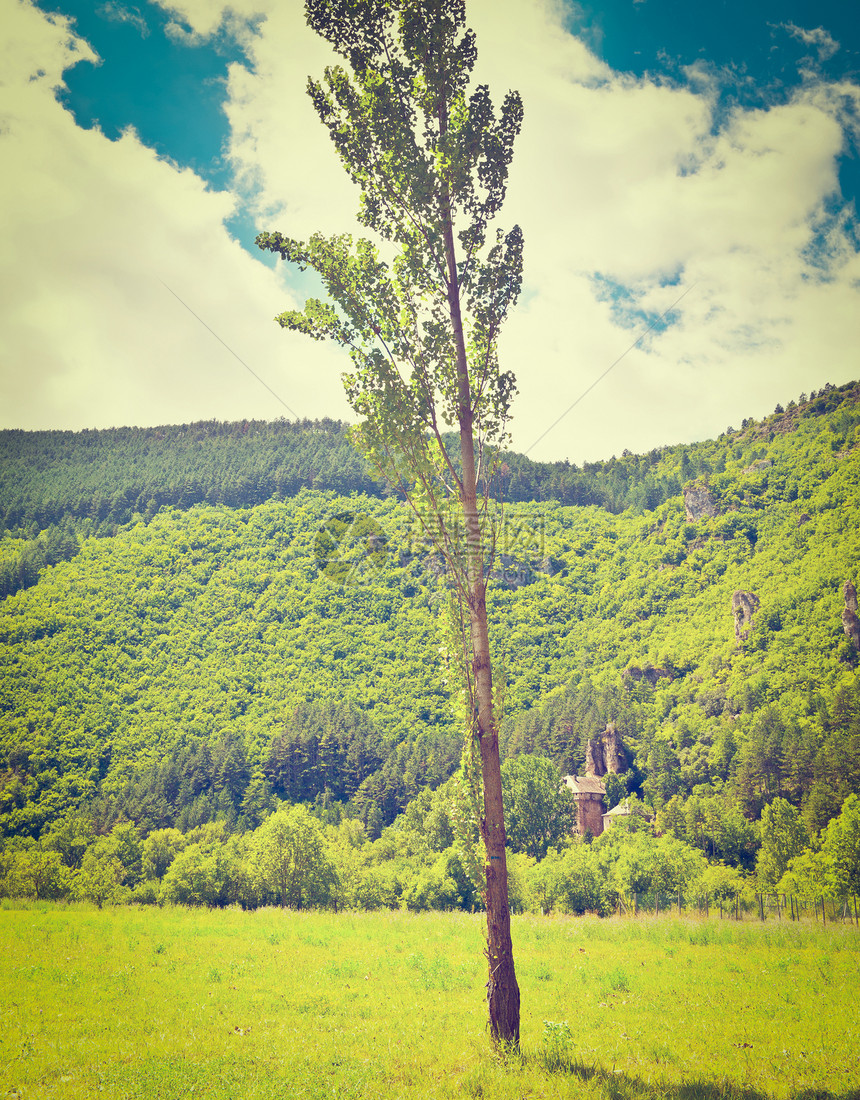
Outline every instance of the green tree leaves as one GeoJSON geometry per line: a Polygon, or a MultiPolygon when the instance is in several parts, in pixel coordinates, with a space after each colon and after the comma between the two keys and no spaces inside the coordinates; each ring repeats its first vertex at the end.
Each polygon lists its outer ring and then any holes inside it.
{"type": "Polygon", "coordinates": [[[159,901],[190,905],[222,906],[241,898],[241,866],[234,847],[223,844],[216,835],[206,839],[189,844],[171,862],[164,876],[158,895],[159,901]]]}
{"type": "Polygon", "coordinates": [[[831,861],[842,892],[846,894],[860,895],[860,797],[856,794],[852,794],[845,801],[838,817],[831,821],[824,832],[822,850],[823,855],[831,861]]]}
{"type": "Polygon", "coordinates": [[[570,837],[575,821],[575,808],[569,791],[562,783],[558,768],[546,757],[523,755],[507,759],[502,767],[502,777],[506,830],[509,846],[515,852],[522,852],[537,860],[543,859],[550,847],[556,847],[570,837]]]}
{"type": "MultiPolygon", "coordinates": [[[[308,20],[349,62],[353,75],[337,65],[326,70],[323,81],[309,80],[309,93],[347,171],[362,191],[361,222],[398,248],[392,263],[382,259],[370,241],[315,235],[305,244],[272,232],[259,235],[258,244],[302,268],[311,267],[321,276],[334,305],[310,300],[303,311],[287,311],[278,323],[319,338],[332,338],[350,350],[355,368],[346,390],[363,423],[359,439],[366,454],[396,485],[405,475],[411,488],[417,484],[415,462],[428,473],[434,465],[424,436],[429,433],[444,450],[441,429],[459,423],[463,414],[461,385],[458,381],[457,340],[465,338],[471,382],[469,409],[481,437],[501,441],[514,387],[512,376],[500,373],[494,351],[500,328],[520,289],[523,239],[519,229],[499,235],[483,255],[487,228],[503,202],[513,142],[522,121],[520,98],[509,92],[497,120],[485,86],[465,95],[476,52],[473,34],[463,30],[463,4],[435,2],[397,4],[395,19],[389,6],[309,3],[308,20]],[[452,228],[465,218],[458,230],[462,259],[454,262],[452,228]],[[458,328],[463,294],[465,335],[458,328]]],[[[456,483],[458,475],[450,464],[446,471],[456,483]]]]}
{"type": "Polygon", "coordinates": [[[251,858],[251,873],[255,888],[261,896],[271,898],[275,904],[299,909],[326,904],[333,892],[336,880],[335,870],[325,849],[323,834],[319,823],[301,806],[280,809],[269,817],[255,834],[251,858]]]}
{"type": "Polygon", "coordinates": [[[757,871],[760,882],[767,887],[775,886],[780,880],[794,857],[801,854],[809,843],[809,835],[797,809],[783,799],[777,798],[763,809],[761,823],[761,847],[757,861],[757,871]]]}

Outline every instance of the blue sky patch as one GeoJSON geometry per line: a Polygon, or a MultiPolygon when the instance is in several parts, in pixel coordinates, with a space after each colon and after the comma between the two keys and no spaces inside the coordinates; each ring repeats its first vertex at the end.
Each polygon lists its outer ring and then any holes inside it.
{"type": "Polygon", "coordinates": [[[79,63],[65,72],[66,90],[58,97],[83,129],[98,126],[109,139],[115,140],[131,125],[145,144],[182,167],[190,167],[216,189],[229,188],[232,174],[224,155],[230,133],[223,107],[229,64],[247,61],[239,45],[223,33],[191,46],[167,29],[174,19],[155,4],[127,5],[113,1],[92,4],[92,0],[45,0],[37,6],[72,18],[76,32],[89,43],[101,59],[100,64],[79,63]]]}
{"type": "MultiPolygon", "coordinates": [[[[609,276],[596,271],[591,278],[596,299],[610,304],[613,323],[631,331],[660,333],[666,331],[677,319],[678,315],[669,310],[664,315],[657,311],[642,308],[640,304],[644,292],[623,284],[609,276]]],[[[660,285],[677,285],[680,275],[674,284],[670,281],[660,285]]]]}
{"type": "MultiPolygon", "coordinates": [[[[842,0],[715,0],[700,4],[687,0],[578,0],[567,24],[612,69],[639,77],[662,78],[684,85],[691,83],[684,69],[695,65],[717,77],[718,96],[713,119],[713,134],[719,133],[734,110],[764,108],[786,102],[802,84],[816,79],[860,81],[860,20],[856,4],[842,0]]],[[[843,201],[856,204],[860,193],[860,161],[855,147],[846,146],[838,167],[843,201]]]]}

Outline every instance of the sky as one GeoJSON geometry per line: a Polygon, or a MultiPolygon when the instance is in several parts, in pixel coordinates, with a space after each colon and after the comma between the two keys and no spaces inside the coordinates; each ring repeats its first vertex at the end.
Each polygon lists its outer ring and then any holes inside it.
{"type": "MultiPolygon", "coordinates": [[[[502,365],[518,377],[512,425],[514,448],[537,459],[581,462],[711,437],[813,390],[860,378],[860,21],[845,0],[523,0],[467,0],[467,21],[478,37],[475,81],[488,83],[497,104],[514,87],[526,108],[499,226],[521,225],[525,236],[524,291],[499,344],[502,365]]],[[[337,59],[304,24],[302,0],[0,0],[0,428],[69,429],[282,417],[353,419],[340,380],[350,361],[341,350],[280,329],[274,315],[303,304],[307,279],[255,248],[255,233],[270,228],[301,239],[315,231],[358,234],[358,200],[305,93],[306,80],[337,59]]]]}

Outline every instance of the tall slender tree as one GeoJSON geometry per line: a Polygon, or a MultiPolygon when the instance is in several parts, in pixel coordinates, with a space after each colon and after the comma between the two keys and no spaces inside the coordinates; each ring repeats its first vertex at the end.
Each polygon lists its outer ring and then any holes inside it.
{"type": "Polygon", "coordinates": [[[500,330],[521,289],[523,239],[518,226],[506,233],[491,226],[504,199],[513,145],[522,122],[519,94],[509,91],[497,115],[485,85],[469,90],[476,54],[475,34],[465,26],[465,0],[306,0],[306,20],[348,64],[328,67],[322,80],[309,79],[308,92],[348,174],[361,190],[359,220],[379,241],[315,234],[305,243],[272,232],[259,235],[258,246],[321,276],[330,300],[309,299],[302,311],[287,311],[276,320],[315,339],[332,338],[350,351],[354,370],[343,377],[348,398],[361,420],[354,437],[364,454],[407,497],[423,529],[444,556],[458,600],[471,742],[480,758],[483,795],[479,826],[485,846],[489,1020],[494,1041],[516,1043],[519,1038],[519,996],[511,943],[501,777],[486,604],[487,564],[495,546],[488,490],[496,455],[507,439],[507,423],[515,385],[512,373],[501,371],[496,350],[500,330]]]}

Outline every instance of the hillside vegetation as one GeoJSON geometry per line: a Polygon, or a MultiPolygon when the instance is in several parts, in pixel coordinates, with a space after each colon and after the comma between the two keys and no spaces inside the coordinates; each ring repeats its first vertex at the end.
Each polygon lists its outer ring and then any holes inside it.
{"type": "MultiPolygon", "coordinates": [[[[42,568],[74,556],[81,537],[115,535],[118,527],[138,517],[149,518],[164,506],[185,509],[202,502],[246,509],[269,500],[294,496],[303,488],[385,497],[387,488],[369,472],[349,442],[345,424],[330,420],[202,422],[172,426],[81,431],[0,430],[0,526],[18,542],[5,545],[0,564],[0,597],[35,583],[42,568]]],[[[616,514],[629,507],[639,510],[655,507],[680,492],[683,481],[719,466],[719,448],[676,446],[584,465],[580,468],[567,462],[540,463],[515,453],[505,454],[492,492],[508,501],[550,501],[570,505],[597,505],[616,514]]],[[[781,426],[836,411],[850,398],[854,387],[830,388],[791,408],[781,426]]],[[[737,434],[730,428],[720,442],[737,434]]]]}
{"type": "MultiPolygon", "coordinates": [[[[8,853],[57,845],[63,822],[86,821],[84,847],[129,822],[141,841],[154,831],[216,829],[220,843],[259,830],[278,804],[304,803],[333,831],[346,819],[363,829],[355,848],[383,846],[392,822],[414,877],[458,845],[460,874],[468,864],[451,806],[462,741],[449,694],[453,679],[445,660],[444,580],[403,506],[368,478],[346,443],[342,425],[211,425],[104,433],[1,433],[4,479],[0,492],[7,528],[0,549],[9,594],[0,604],[0,822],[8,853]]],[[[752,870],[778,828],[804,832],[769,878],[774,883],[860,789],[860,718],[856,647],[843,628],[846,580],[860,585],[860,386],[828,389],[709,442],[623,457],[582,470],[505,456],[507,544],[488,593],[497,657],[505,676],[503,751],[549,758],[561,774],[584,771],[587,743],[613,721],[622,735],[625,771],[610,785],[616,801],[629,792],[653,807],[663,836],[739,871],[752,870]],[[739,623],[732,597],[748,593],[751,621],[739,623]],[[601,503],[563,503],[578,492],[601,503]]],[[[409,889],[404,878],[385,897],[397,904],[409,889]]]]}

